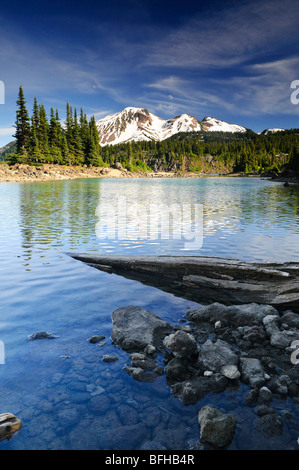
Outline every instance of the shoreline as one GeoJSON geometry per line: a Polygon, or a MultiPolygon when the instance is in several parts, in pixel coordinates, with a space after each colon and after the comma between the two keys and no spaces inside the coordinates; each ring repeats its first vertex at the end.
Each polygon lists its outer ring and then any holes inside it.
{"type": "Polygon", "coordinates": [[[183,172],[168,172],[164,171],[140,172],[131,172],[123,168],[101,167],[90,167],[66,166],[51,164],[46,164],[37,167],[24,164],[16,164],[11,167],[6,164],[0,164],[0,182],[38,182],[51,181],[68,180],[88,178],[160,178],[191,177],[199,177],[204,175],[195,173],[183,172]]]}
{"type": "Polygon", "coordinates": [[[280,175],[274,174],[232,173],[205,173],[182,171],[162,171],[140,172],[132,172],[125,169],[120,165],[116,163],[115,167],[98,167],[76,166],[71,166],[52,164],[44,164],[40,166],[33,166],[25,164],[16,164],[12,166],[2,163],[0,166],[0,182],[38,182],[67,180],[93,178],[193,178],[216,177],[229,177],[233,178],[237,177],[250,178],[269,178],[275,182],[294,183],[299,183],[299,175],[288,171],[284,172],[280,175]]]}

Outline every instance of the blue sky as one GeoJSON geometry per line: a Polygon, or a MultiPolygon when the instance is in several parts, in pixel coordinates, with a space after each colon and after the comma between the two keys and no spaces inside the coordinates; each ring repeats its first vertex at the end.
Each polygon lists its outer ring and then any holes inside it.
{"type": "Polygon", "coordinates": [[[12,140],[18,87],[23,86],[29,112],[31,113],[34,96],[49,111],[51,107],[58,108],[60,116],[64,120],[66,102],[79,109],[83,107],[88,116],[94,115],[98,119],[128,106],[145,107],[151,112],[165,119],[184,113],[191,114],[200,120],[208,116],[243,125],[257,132],[270,127],[299,128],[299,106],[291,103],[291,82],[299,79],[299,4],[298,0],[244,1],[159,1],[153,0],[95,1],[89,0],[13,1],[0,0],[0,80],[5,84],[5,104],[0,104],[0,147],[12,140]]]}

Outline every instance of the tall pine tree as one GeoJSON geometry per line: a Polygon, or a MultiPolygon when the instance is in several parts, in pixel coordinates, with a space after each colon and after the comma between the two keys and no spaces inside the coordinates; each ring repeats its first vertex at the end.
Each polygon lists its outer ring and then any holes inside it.
{"type": "Polygon", "coordinates": [[[30,143],[30,121],[28,112],[26,107],[26,103],[22,86],[20,86],[19,91],[17,103],[16,121],[15,125],[16,129],[14,136],[17,142],[17,154],[27,156],[30,143]]]}

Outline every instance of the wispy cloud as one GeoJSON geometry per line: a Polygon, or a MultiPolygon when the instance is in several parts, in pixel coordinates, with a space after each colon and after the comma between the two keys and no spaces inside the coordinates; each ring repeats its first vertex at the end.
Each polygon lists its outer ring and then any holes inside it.
{"type": "Polygon", "coordinates": [[[201,89],[201,83],[191,78],[181,78],[173,75],[171,76],[156,80],[155,82],[144,85],[156,92],[152,97],[156,103],[156,108],[163,109],[176,110],[176,112],[182,112],[195,113],[198,119],[202,119],[204,114],[215,105],[220,106],[227,110],[232,109],[233,105],[231,103],[221,99],[216,89],[207,90],[201,89]],[[201,115],[197,115],[199,111],[201,115]]]}
{"type": "Polygon", "coordinates": [[[150,47],[148,52],[145,56],[143,64],[149,66],[184,68],[228,67],[243,63],[271,52],[279,46],[285,46],[289,40],[295,44],[297,36],[299,5],[293,1],[289,0],[282,1],[274,0],[269,2],[247,1],[237,4],[233,2],[230,7],[220,11],[213,11],[208,18],[199,14],[179,28],[174,30],[165,37],[163,41],[159,40],[150,47]]]}
{"type": "Polygon", "coordinates": [[[292,81],[298,77],[299,61],[299,57],[294,57],[275,61],[254,64],[244,67],[242,76],[236,76],[229,79],[217,80],[212,80],[215,85],[234,89],[232,96],[232,104],[235,109],[239,108],[241,114],[253,115],[257,113],[270,114],[293,114],[297,115],[299,112],[298,106],[293,106],[290,100],[291,93],[290,86],[292,81]]]}

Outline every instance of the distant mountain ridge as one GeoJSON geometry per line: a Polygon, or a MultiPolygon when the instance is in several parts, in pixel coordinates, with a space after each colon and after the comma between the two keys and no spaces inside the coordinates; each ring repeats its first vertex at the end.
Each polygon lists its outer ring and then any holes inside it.
{"type": "Polygon", "coordinates": [[[194,117],[188,114],[183,114],[167,120],[162,119],[143,108],[128,107],[118,113],[109,115],[97,121],[96,123],[99,134],[100,146],[111,145],[115,145],[121,143],[127,143],[133,141],[162,141],[180,132],[198,132],[202,131],[215,132],[246,132],[246,128],[236,124],[229,124],[211,117],[206,117],[200,122],[194,117]]]}
{"type": "Polygon", "coordinates": [[[266,129],[260,134],[265,135],[274,134],[278,132],[283,132],[287,129],[277,128],[268,128],[270,129],[266,129]]]}

